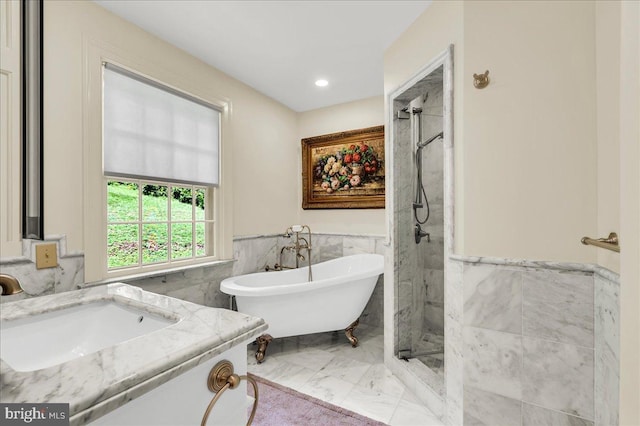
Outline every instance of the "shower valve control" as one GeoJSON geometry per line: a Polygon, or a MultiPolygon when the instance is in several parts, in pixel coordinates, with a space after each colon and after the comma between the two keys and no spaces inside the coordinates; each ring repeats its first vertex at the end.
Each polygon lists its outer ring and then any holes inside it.
{"type": "Polygon", "coordinates": [[[420,224],[416,224],[415,227],[414,232],[416,245],[420,243],[422,238],[426,237],[428,243],[429,241],[430,243],[430,234],[427,232],[422,230],[420,224]]]}

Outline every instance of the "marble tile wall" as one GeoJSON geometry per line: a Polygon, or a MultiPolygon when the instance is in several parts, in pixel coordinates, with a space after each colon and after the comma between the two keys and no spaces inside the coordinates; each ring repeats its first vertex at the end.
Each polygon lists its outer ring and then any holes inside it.
{"type": "Polygon", "coordinates": [[[464,399],[464,389],[463,328],[464,297],[463,278],[463,263],[451,260],[445,263],[445,334],[444,338],[445,342],[445,414],[449,424],[454,425],[460,425],[464,423],[463,403],[464,399]]]}
{"type": "Polygon", "coordinates": [[[48,235],[44,241],[23,239],[23,255],[15,258],[0,258],[0,273],[11,275],[18,279],[24,291],[16,295],[0,297],[0,303],[73,290],[77,289],[84,280],[84,255],[80,253],[68,252],[66,246],[66,237],[58,235],[48,235]],[[42,243],[55,243],[57,248],[58,267],[36,270],[35,263],[35,246],[42,243]]]}
{"type": "Polygon", "coordinates": [[[448,259],[453,249],[453,189],[452,90],[451,55],[451,51],[442,55],[440,65],[430,65],[391,95],[394,113],[407,106],[423,107],[423,140],[445,129],[448,135],[445,141],[429,145],[423,153],[423,179],[428,196],[432,215],[426,227],[432,238],[432,243],[421,242],[417,247],[414,238],[414,218],[412,206],[416,188],[415,142],[411,120],[392,117],[389,126],[392,130],[388,148],[390,201],[389,227],[391,238],[388,257],[394,261],[387,265],[385,275],[389,278],[386,291],[394,295],[387,303],[387,320],[385,324],[385,364],[435,413],[442,417],[446,424],[462,425],[463,377],[462,346],[462,269],[448,259]],[[405,362],[398,359],[398,349],[421,347],[415,343],[425,344],[428,331],[440,333],[434,336],[444,344],[444,371],[438,369],[438,375],[416,359],[405,362]]]}
{"type": "Polygon", "coordinates": [[[491,425],[499,424],[528,425],[553,424],[564,425],[616,425],[618,394],[618,276],[593,265],[581,265],[512,261],[501,259],[459,258],[463,262],[462,283],[464,288],[463,339],[464,377],[464,424],[491,425]]]}
{"type": "MultiPolygon", "coordinates": [[[[416,308],[423,309],[423,305],[414,304],[414,289],[415,273],[417,269],[417,253],[413,239],[413,214],[410,206],[414,195],[415,167],[412,145],[413,136],[412,119],[398,119],[394,121],[393,168],[397,171],[394,176],[393,195],[394,223],[394,244],[395,274],[397,306],[394,312],[394,322],[397,326],[396,338],[394,342],[394,352],[411,348],[414,340],[419,339],[422,325],[422,312],[415,312],[416,308]]],[[[408,99],[394,102],[394,110],[398,110],[408,105],[408,99]]]]}
{"type": "MultiPolygon", "coordinates": [[[[416,187],[415,180],[417,176],[415,150],[418,134],[418,118],[422,124],[422,141],[427,139],[443,130],[443,88],[441,79],[432,83],[421,84],[417,96],[410,103],[410,107],[423,108],[420,116],[411,114],[411,119],[394,121],[394,165],[401,171],[395,175],[394,192],[394,212],[397,223],[395,236],[398,264],[398,306],[397,310],[398,330],[397,349],[411,350],[413,354],[434,350],[433,344],[424,343],[437,341],[431,335],[443,336],[444,332],[444,210],[444,144],[439,141],[424,148],[421,153],[423,185],[426,195],[423,204],[428,202],[430,212],[428,222],[421,227],[430,234],[430,243],[425,239],[416,245],[413,234],[415,221],[413,209],[416,187]]],[[[426,219],[426,207],[417,211],[420,220],[426,219]]],[[[396,108],[404,106],[397,102],[396,108]]]]}
{"type": "Polygon", "coordinates": [[[230,297],[219,290],[220,281],[233,275],[234,262],[225,262],[218,264],[193,268],[146,278],[124,280],[128,284],[141,287],[145,290],[155,293],[169,296],[206,306],[226,308],[230,308],[230,297]]]}
{"type": "MultiPolygon", "coordinates": [[[[125,279],[128,284],[135,285],[152,292],[182,299],[206,306],[228,308],[230,304],[229,296],[219,291],[219,283],[227,277],[261,271],[268,265],[272,266],[279,261],[278,255],[282,246],[291,243],[289,239],[276,235],[238,237],[234,239],[234,254],[235,262],[224,262],[213,265],[192,268],[135,279],[125,279]]],[[[84,284],[84,256],[80,253],[66,253],[66,238],[62,236],[48,236],[45,242],[56,242],[58,249],[59,265],[55,268],[36,270],[35,265],[35,251],[32,246],[43,242],[32,240],[25,240],[23,244],[23,256],[18,258],[0,258],[0,271],[17,277],[25,291],[15,296],[7,296],[0,298],[0,302],[4,302],[77,289],[84,284]]],[[[378,236],[358,236],[350,235],[312,234],[312,262],[316,263],[345,255],[361,253],[384,253],[382,245],[383,238],[378,236]]],[[[383,327],[383,277],[381,277],[368,304],[363,313],[361,321],[370,325],[383,327]]]]}
{"type": "MultiPolygon", "coordinates": [[[[420,298],[415,298],[424,308],[424,312],[415,312],[422,317],[422,322],[419,327],[421,334],[429,333],[441,336],[444,334],[444,173],[444,144],[439,140],[425,147],[422,151],[422,180],[426,195],[425,206],[428,199],[430,215],[423,229],[430,234],[430,243],[423,239],[417,246],[418,285],[425,288],[424,294],[420,294],[420,298]]],[[[422,112],[420,116],[422,123],[422,141],[428,139],[438,133],[443,131],[443,86],[439,81],[438,84],[426,86],[424,93],[418,98],[421,102],[422,112]]],[[[426,209],[418,210],[418,216],[422,221],[426,216],[426,209]]]]}
{"type": "Polygon", "coordinates": [[[619,329],[619,277],[599,267],[594,274],[595,298],[595,374],[595,425],[619,425],[618,411],[619,401],[619,382],[620,378],[619,361],[620,336],[619,329]]]}
{"type": "MultiPolygon", "coordinates": [[[[129,284],[141,286],[146,290],[187,300],[208,306],[228,308],[230,303],[229,296],[219,291],[219,283],[227,277],[264,271],[266,266],[272,267],[280,261],[279,254],[282,247],[292,243],[291,239],[278,235],[262,235],[234,238],[234,263],[199,268],[145,279],[128,281],[129,284]]],[[[351,254],[366,253],[383,253],[383,237],[323,234],[312,234],[312,264],[351,254]]],[[[380,277],[373,294],[361,317],[361,322],[378,327],[383,327],[383,277],[380,277]]],[[[282,258],[283,264],[293,266],[296,259],[286,251],[282,258]]]]}

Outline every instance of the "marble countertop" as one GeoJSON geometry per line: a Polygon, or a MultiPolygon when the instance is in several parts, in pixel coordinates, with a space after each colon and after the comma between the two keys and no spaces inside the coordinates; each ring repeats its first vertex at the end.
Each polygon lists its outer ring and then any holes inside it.
{"type": "Polygon", "coordinates": [[[98,351],[49,368],[26,372],[15,371],[5,362],[0,359],[0,401],[4,403],[70,403],[71,424],[84,424],[111,411],[130,400],[145,393],[163,383],[229,349],[261,334],[268,327],[263,319],[224,309],[212,308],[149,292],[127,284],[118,283],[7,303],[1,305],[0,318],[3,322],[87,303],[113,300],[168,317],[177,317],[179,321],[155,332],[98,351]]]}

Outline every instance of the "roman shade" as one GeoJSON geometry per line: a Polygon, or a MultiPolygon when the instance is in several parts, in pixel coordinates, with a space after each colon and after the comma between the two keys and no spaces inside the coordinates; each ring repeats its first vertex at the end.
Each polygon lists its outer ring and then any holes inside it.
{"type": "Polygon", "coordinates": [[[217,108],[198,99],[111,64],[105,64],[103,68],[103,157],[104,174],[109,176],[132,177],[204,185],[217,185],[219,181],[220,112],[217,108]]]}

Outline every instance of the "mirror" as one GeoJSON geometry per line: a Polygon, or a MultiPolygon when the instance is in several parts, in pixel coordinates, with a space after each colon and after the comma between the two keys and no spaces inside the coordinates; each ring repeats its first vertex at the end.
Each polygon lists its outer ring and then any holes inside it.
{"type": "Polygon", "coordinates": [[[22,0],[22,91],[23,109],[22,113],[23,127],[23,154],[22,161],[23,165],[22,200],[23,205],[22,214],[22,230],[23,238],[38,239],[43,239],[44,235],[43,224],[43,164],[42,160],[43,142],[43,72],[43,54],[42,50],[43,40],[43,0],[22,0]]]}

